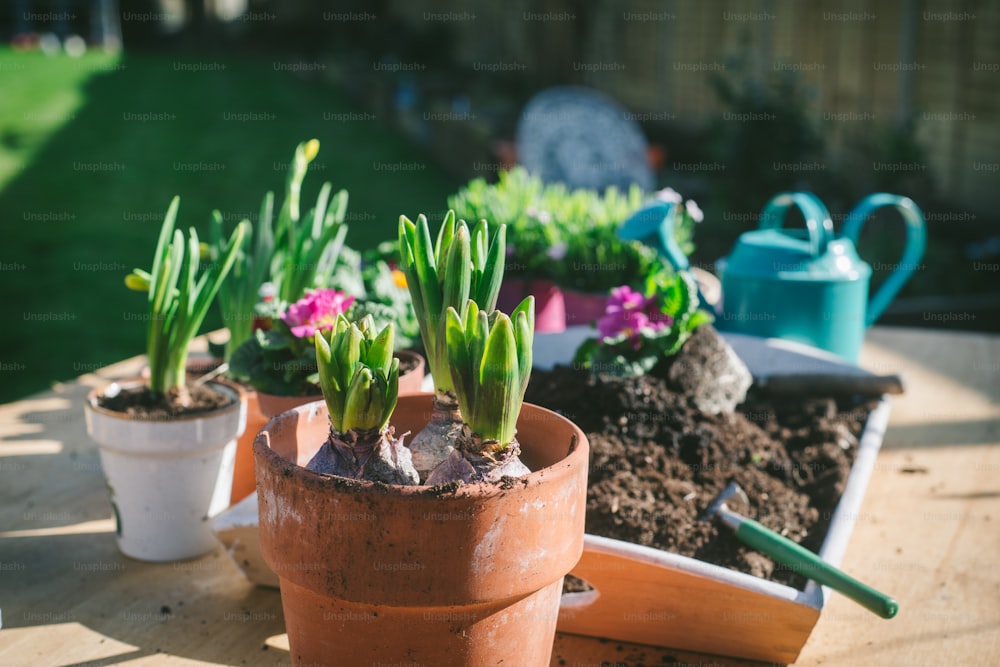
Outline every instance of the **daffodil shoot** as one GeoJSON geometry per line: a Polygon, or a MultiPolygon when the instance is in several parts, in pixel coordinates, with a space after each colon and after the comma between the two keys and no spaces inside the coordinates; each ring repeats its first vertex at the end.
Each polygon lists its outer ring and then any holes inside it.
{"type": "Polygon", "coordinates": [[[201,244],[194,228],[190,228],[187,236],[175,226],[180,197],[175,197],[171,203],[161,228],[151,271],[137,269],[125,279],[125,285],[131,289],[147,292],[149,309],[147,328],[147,354],[150,371],[149,390],[155,397],[163,397],[172,406],[185,407],[192,403],[186,385],[186,365],[190,343],[197,333],[223,281],[231,269],[248,233],[249,222],[239,223],[227,241],[221,244],[217,261],[207,265],[200,271],[201,244]]]}

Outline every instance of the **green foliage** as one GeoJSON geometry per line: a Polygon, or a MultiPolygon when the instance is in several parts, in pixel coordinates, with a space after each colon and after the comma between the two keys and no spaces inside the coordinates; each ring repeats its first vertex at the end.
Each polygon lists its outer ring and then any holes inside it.
{"type": "Polygon", "coordinates": [[[452,307],[448,307],[446,324],[447,360],[463,421],[485,440],[495,440],[503,447],[509,445],[515,436],[516,424],[531,371],[534,324],[534,298],[529,296],[509,315],[496,311],[489,315],[469,299],[461,314],[452,307]]]}
{"type": "MultiPolygon", "coordinates": [[[[488,184],[483,178],[473,180],[447,201],[459,217],[471,220],[485,219],[508,226],[507,273],[511,275],[553,280],[559,286],[587,292],[606,292],[614,286],[640,281],[647,275],[656,256],[653,250],[636,241],[622,241],[617,236],[618,227],[645,203],[645,195],[636,185],[626,193],[612,187],[601,193],[588,189],[570,190],[563,184],[546,184],[519,167],[500,174],[497,184],[488,184]]],[[[686,255],[692,252],[692,221],[684,218],[675,229],[675,235],[686,255]]]]}
{"type": "Polygon", "coordinates": [[[356,298],[347,319],[358,321],[369,315],[374,319],[376,327],[380,329],[392,321],[396,327],[396,349],[416,348],[420,343],[420,329],[402,270],[392,268],[377,251],[362,253],[346,246],[342,250],[331,284],[356,298]]]}
{"type": "MultiPolygon", "coordinates": [[[[15,51],[5,47],[0,54],[0,115],[4,126],[0,152],[0,210],[5,221],[22,220],[22,211],[55,212],[64,219],[8,225],[2,262],[22,269],[2,273],[0,299],[14,314],[0,333],[0,342],[27,371],[7,373],[0,387],[0,402],[10,402],[146,350],[145,326],[123,326],[123,314],[146,306],[117,279],[107,280],[108,271],[116,275],[148,266],[166,207],[174,194],[182,194],[181,227],[195,226],[202,241],[209,241],[212,209],[222,210],[228,231],[245,216],[258,225],[257,212],[264,192],[275,190],[277,212],[292,150],[301,141],[317,135],[323,146],[303,184],[302,199],[312,205],[323,180],[350,191],[347,244],[365,250],[386,238],[384,221],[396,222],[402,201],[414,211],[443,211],[445,198],[460,185],[415,145],[380,123],[317,122],[318,111],[344,117],[359,111],[342,90],[272,68],[273,55],[216,52],[212,59],[226,70],[217,76],[161,76],[179,66],[196,67],[205,54],[129,49],[112,56],[94,48],[79,58],[49,57],[38,51],[15,51]],[[168,122],[122,122],[122,110],[153,110],[176,118],[168,122]],[[272,113],[267,123],[237,122],[230,117],[241,109],[272,113]],[[409,164],[426,163],[426,169],[372,172],[372,164],[409,164]],[[41,323],[19,314],[57,312],[64,318],[41,323]],[[56,339],[74,341],[74,346],[52,346],[56,339]]],[[[211,306],[201,331],[224,327],[219,307],[211,306]]]]}
{"type": "Polygon", "coordinates": [[[200,273],[200,243],[195,229],[191,227],[186,240],[182,231],[174,228],[180,200],[174,197],[163,222],[156,248],[151,272],[135,269],[125,284],[131,288],[146,288],[149,307],[147,329],[147,353],[150,370],[149,388],[155,396],[173,393],[185,386],[188,349],[223,281],[233,265],[247,234],[248,223],[240,223],[220,251],[220,262],[210,264],[200,273]]]}
{"type": "Polygon", "coordinates": [[[454,391],[448,365],[445,332],[448,308],[459,310],[470,298],[486,313],[494,311],[504,271],[506,229],[501,224],[490,239],[487,220],[480,220],[470,232],[465,220],[457,220],[453,211],[449,211],[438,233],[436,242],[432,244],[426,216],[420,215],[415,223],[404,216],[400,217],[398,238],[401,268],[405,275],[436,391],[441,392],[454,391]]]}
{"type": "MultiPolygon", "coordinates": [[[[252,335],[253,309],[259,299],[259,290],[266,281],[274,284],[279,300],[290,304],[302,297],[307,289],[328,286],[335,269],[347,234],[347,226],[343,224],[348,200],[348,193],[343,189],[331,198],[332,187],[329,182],[323,184],[313,208],[303,217],[300,208],[301,189],[309,165],[318,154],[319,142],[314,139],[297,145],[286,181],[285,196],[275,222],[273,192],[268,192],[262,200],[254,252],[242,252],[238,257],[236,267],[224,284],[220,298],[223,320],[230,333],[230,341],[225,349],[227,358],[252,335]]],[[[212,238],[213,257],[221,253],[224,223],[222,215],[216,210],[213,215],[212,238]]]]}
{"type": "Polygon", "coordinates": [[[352,430],[361,432],[385,430],[397,402],[398,395],[399,361],[394,356],[394,327],[392,323],[377,331],[373,319],[367,316],[358,323],[351,323],[342,314],[334,327],[315,336],[315,352],[319,373],[319,380],[334,431],[342,434],[352,430]]]}
{"type": "MultiPolygon", "coordinates": [[[[273,196],[269,192],[262,204],[255,238],[254,229],[249,221],[245,219],[248,237],[245,248],[238,252],[231,272],[219,290],[218,299],[223,321],[230,335],[225,347],[223,357],[226,362],[230,361],[234,351],[253,335],[254,308],[260,298],[259,293],[260,287],[269,280],[270,263],[274,253],[274,242],[271,209],[273,205],[273,196]]],[[[223,247],[224,222],[220,211],[214,210],[212,216],[210,254],[213,260],[217,262],[223,247]]]]}
{"type": "Polygon", "coordinates": [[[231,354],[229,376],[250,385],[257,391],[280,396],[309,396],[319,393],[319,381],[314,345],[309,338],[300,338],[293,335],[288,326],[280,319],[279,302],[267,302],[257,305],[256,316],[271,322],[272,329],[259,328],[231,354]]]}

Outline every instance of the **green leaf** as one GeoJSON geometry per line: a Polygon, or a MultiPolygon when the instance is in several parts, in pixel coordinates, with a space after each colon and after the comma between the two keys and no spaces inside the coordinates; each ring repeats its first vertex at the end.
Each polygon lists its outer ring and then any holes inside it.
{"type": "Polygon", "coordinates": [[[415,233],[413,250],[414,262],[423,303],[428,314],[440,317],[443,311],[442,306],[442,297],[438,274],[433,253],[427,221],[425,215],[420,215],[417,221],[415,233]]]}
{"type": "Polygon", "coordinates": [[[499,292],[505,270],[506,252],[506,225],[500,225],[490,245],[488,254],[482,266],[482,270],[477,282],[472,288],[476,291],[472,296],[480,306],[488,312],[495,310],[499,292]]]}
{"type": "MultiPolygon", "coordinates": [[[[151,283],[156,286],[161,280],[160,275],[163,263],[166,261],[169,251],[168,245],[173,234],[175,223],[180,201],[179,197],[175,196],[172,200],[163,222],[154,255],[153,265],[150,273],[151,277],[151,283]]],[[[152,290],[150,293],[150,303],[156,298],[156,294],[152,290]]]]}
{"type": "Polygon", "coordinates": [[[530,378],[533,360],[532,355],[533,332],[528,323],[528,316],[523,312],[516,312],[513,321],[516,345],[517,379],[519,391],[519,400],[523,400],[524,395],[530,378]]]}
{"type": "Polygon", "coordinates": [[[363,334],[357,326],[352,324],[347,330],[337,337],[336,341],[331,341],[332,352],[336,357],[342,373],[339,379],[340,386],[348,386],[361,360],[361,348],[363,340],[363,334]]]}
{"type": "Polygon", "coordinates": [[[452,243],[456,228],[456,219],[454,211],[449,210],[446,214],[438,234],[435,246],[434,255],[436,263],[439,266],[445,263],[445,258],[452,243]]]}
{"type": "Polygon", "coordinates": [[[473,365],[470,359],[469,347],[466,337],[466,331],[462,319],[454,308],[449,308],[446,313],[446,327],[445,338],[447,346],[447,354],[448,364],[456,394],[460,399],[469,402],[475,400],[473,365]]]}
{"type": "Polygon", "coordinates": [[[347,389],[343,424],[339,431],[344,432],[351,430],[370,430],[377,427],[378,418],[371,416],[373,412],[378,410],[378,406],[373,404],[375,400],[375,387],[376,381],[370,368],[361,366],[355,373],[347,389]]]}
{"type": "Polygon", "coordinates": [[[380,432],[385,430],[396,407],[398,400],[399,370],[399,360],[394,357],[390,366],[388,375],[386,379],[386,388],[384,394],[384,399],[379,427],[380,432]]]}
{"type": "Polygon", "coordinates": [[[341,372],[336,359],[333,354],[329,343],[321,331],[314,338],[320,387],[327,405],[331,421],[335,428],[342,426],[343,414],[343,393],[339,380],[341,372]]]}
{"type": "Polygon", "coordinates": [[[513,440],[520,406],[520,385],[518,381],[516,342],[513,328],[508,316],[498,312],[487,337],[479,372],[480,389],[478,399],[477,422],[469,425],[486,438],[497,439],[505,446],[513,440]]]}
{"type": "Polygon", "coordinates": [[[444,274],[445,278],[442,306],[445,308],[452,307],[457,309],[462,307],[468,299],[471,282],[470,238],[468,230],[464,225],[460,225],[456,231],[448,252],[447,261],[444,274]]]}
{"type": "MultiPolygon", "coordinates": [[[[368,366],[385,374],[387,374],[393,359],[395,329],[394,324],[390,322],[375,337],[370,346],[365,362],[368,366]]],[[[374,324],[370,314],[365,320],[372,322],[371,326],[374,331],[374,324]]]]}

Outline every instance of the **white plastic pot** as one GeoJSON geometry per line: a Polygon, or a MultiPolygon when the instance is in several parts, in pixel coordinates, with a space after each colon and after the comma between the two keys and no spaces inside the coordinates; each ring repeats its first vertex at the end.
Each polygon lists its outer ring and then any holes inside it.
{"type": "MultiPolygon", "coordinates": [[[[209,520],[229,506],[237,439],[246,426],[246,396],[239,388],[228,383],[212,381],[213,388],[234,398],[234,404],[216,411],[191,417],[160,421],[144,421],[99,407],[98,398],[105,390],[93,390],[84,406],[88,433],[97,444],[115,516],[119,550],[127,556],[146,561],[163,562],[187,559],[203,555],[217,546],[209,520]]],[[[135,387],[143,382],[138,380],[118,384],[122,388],[135,387]]]]}

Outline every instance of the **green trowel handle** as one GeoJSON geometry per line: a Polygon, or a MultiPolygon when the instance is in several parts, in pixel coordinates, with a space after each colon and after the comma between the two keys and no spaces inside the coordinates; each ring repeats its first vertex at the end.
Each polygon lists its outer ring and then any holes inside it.
{"type": "Polygon", "coordinates": [[[753,520],[741,517],[742,520],[736,528],[736,536],[746,544],[808,578],[837,591],[860,604],[883,618],[893,618],[898,610],[898,603],[892,598],[851,577],[823,560],[819,556],[753,520]]]}

